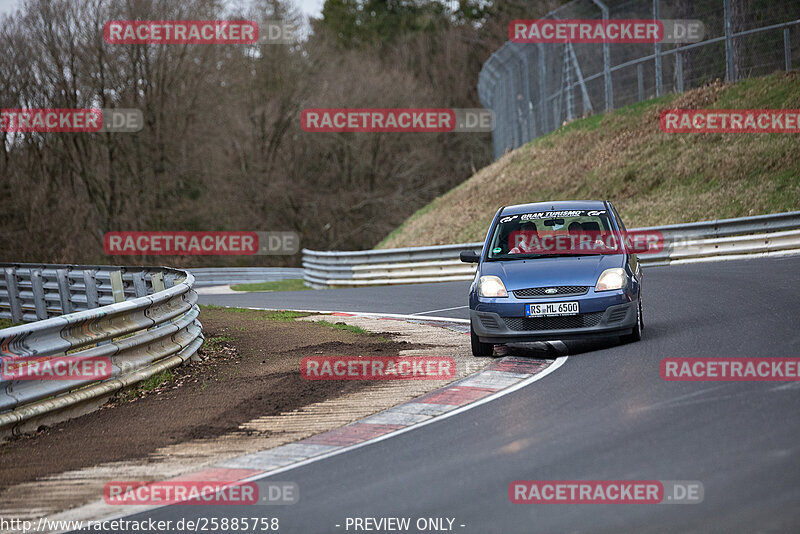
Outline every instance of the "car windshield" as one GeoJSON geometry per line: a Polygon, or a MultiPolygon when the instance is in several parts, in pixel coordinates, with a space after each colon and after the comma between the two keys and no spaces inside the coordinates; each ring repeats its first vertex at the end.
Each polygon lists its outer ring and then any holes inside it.
{"type": "Polygon", "coordinates": [[[534,212],[500,217],[492,233],[487,259],[491,261],[525,259],[548,257],[603,254],[617,249],[613,241],[605,238],[614,230],[607,210],[561,210],[563,211],[534,212]]]}

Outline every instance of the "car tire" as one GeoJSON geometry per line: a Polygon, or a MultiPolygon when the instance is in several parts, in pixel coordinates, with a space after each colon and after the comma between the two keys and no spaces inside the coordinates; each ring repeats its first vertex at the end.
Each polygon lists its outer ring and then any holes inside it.
{"type": "Polygon", "coordinates": [[[622,343],[630,343],[642,340],[643,329],[644,327],[643,320],[641,296],[638,301],[637,310],[637,322],[631,334],[621,336],[622,343]]]}
{"type": "Polygon", "coordinates": [[[480,341],[472,326],[470,326],[471,345],[473,356],[480,357],[489,357],[493,355],[494,344],[490,343],[484,343],[480,341]]]}

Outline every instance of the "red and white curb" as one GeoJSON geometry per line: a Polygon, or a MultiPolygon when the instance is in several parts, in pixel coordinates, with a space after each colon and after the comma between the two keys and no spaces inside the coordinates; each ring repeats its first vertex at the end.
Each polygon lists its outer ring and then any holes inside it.
{"type": "MultiPolygon", "coordinates": [[[[260,479],[380,441],[457,414],[513,392],[551,373],[565,363],[567,357],[563,356],[553,360],[539,360],[517,357],[504,357],[493,362],[483,370],[419,397],[342,427],[289,444],[223,461],[208,470],[209,476],[222,470],[232,477],[231,481],[260,479]]],[[[331,312],[335,316],[369,316],[386,320],[400,320],[444,327],[469,334],[468,320],[401,315],[331,312]]]]}

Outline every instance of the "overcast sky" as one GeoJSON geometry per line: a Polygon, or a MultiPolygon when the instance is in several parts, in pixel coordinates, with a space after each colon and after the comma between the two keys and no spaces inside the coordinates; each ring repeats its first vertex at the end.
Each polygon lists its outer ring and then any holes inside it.
{"type": "MultiPolygon", "coordinates": [[[[321,12],[321,10],[324,0],[293,0],[294,4],[299,6],[304,13],[308,16],[318,17],[321,12]]],[[[12,12],[21,4],[21,0],[0,0],[0,13],[7,13],[12,12]]]]}

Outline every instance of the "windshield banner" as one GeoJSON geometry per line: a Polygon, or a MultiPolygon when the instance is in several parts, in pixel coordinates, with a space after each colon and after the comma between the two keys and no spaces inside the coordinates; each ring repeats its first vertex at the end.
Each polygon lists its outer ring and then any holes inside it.
{"type": "Polygon", "coordinates": [[[550,231],[521,230],[510,232],[508,240],[508,254],[620,254],[625,252],[639,254],[652,254],[662,252],[665,244],[661,232],[651,231],[588,231],[584,230],[576,231],[550,231]]]}

